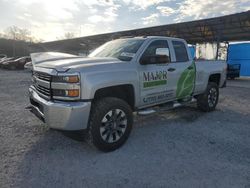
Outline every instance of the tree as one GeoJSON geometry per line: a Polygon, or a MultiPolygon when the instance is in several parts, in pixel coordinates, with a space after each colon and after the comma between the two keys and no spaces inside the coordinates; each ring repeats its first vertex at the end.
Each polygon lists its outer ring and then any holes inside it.
{"type": "Polygon", "coordinates": [[[12,26],[5,29],[3,37],[4,38],[16,40],[30,42],[34,42],[38,40],[33,36],[32,36],[30,31],[29,30],[24,28],[20,28],[16,26],[12,26]]]}
{"type": "Polygon", "coordinates": [[[4,31],[7,38],[9,39],[18,40],[19,30],[20,29],[16,26],[12,26],[10,27],[9,27],[4,31]]]}
{"type": "Polygon", "coordinates": [[[58,40],[71,39],[76,37],[76,34],[73,32],[67,32],[61,37],[57,37],[58,40]]]}
{"type": "Polygon", "coordinates": [[[3,34],[5,33],[0,33],[0,38],[5,38],[7,37],[3,34]]]}
{"type": "Polygon", "coordinates": [[[68,39],[75,38],[75,33],[71,32],[66,32],[64,35],[65,39],[68,39]]]}

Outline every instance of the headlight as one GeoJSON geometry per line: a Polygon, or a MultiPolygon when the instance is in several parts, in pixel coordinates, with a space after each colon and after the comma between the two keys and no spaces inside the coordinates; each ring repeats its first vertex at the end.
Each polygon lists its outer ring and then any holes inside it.
{"type": "Polygon", "coordinates": [[[80,75],[70,75],[66,76],[55,76],[52,78],[52,82],[56,82],[71,83],[78,83],[80,81],[79,76],[80,75]]]}
{"type": "Polygon", "coordinates": [[[80,74],[74,73],[70,73],[72,74],[61,74],[52,77],[51,87],[52,91],[53,99],[62,100],[79,100],[80,98],[80,74]]]}

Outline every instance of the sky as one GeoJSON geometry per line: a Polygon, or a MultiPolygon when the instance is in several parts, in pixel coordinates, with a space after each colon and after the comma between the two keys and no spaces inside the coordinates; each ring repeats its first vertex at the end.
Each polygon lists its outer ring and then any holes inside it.
{"type": "Polygon", "coordinates": [[[46,41],[52,41],[62,37],[67,32],[74,32],[76,37],[126,30],[146,27],[187,21],[207,18],[225,15],[250,10],[250,0],[0,0],[0,33],[3,33],[6,28],[14,25],[23,28],[30,30],[32,35],[37,38],[46,41]]]}

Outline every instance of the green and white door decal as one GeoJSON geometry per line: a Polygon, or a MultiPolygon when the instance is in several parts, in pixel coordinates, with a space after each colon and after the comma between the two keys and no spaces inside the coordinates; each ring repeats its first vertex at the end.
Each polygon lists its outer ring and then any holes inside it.
{"type": "Polygon", "coordinates": [[[145,105],[152,104],[167,100],[168,99],[173,95],[173,92],[169,93],[167,89],[168,84],[168,80],[167,65],[148,65],[144,67],[142,67],[140,74],[140,89],[141,99],[142,105],[145,105]]]}
{"type": "Polygon", "coordinates": [[[141,94],[142,104],[146,105],[149,104],[162,102],[170,100],[178,99],[182,99],[191,96],[194,90],[195,84],[196,71],[194,62],[189,61],[184,63],[171,63],[167,65],[148,65],[146,70],[146,68],[140,72],[140,82],[141,94]],[[172,72],[168,71],[170,69],[175,69],[172,72]]]}
{"type": "Polygon", "coordinates": [[[143,72],[143,88],[148,88],[156,86],[165,85],[167,84],[167,71],[165,70],[154,70],[150,71],[147,71],[143,72]]]}
{"type": "Polygon", "coordinates": [[[195,63],[193,60],[192,64],[183,71],[180,76],[177,83],[176,96],[177,99],[181,99],[191,95],[193,92],[195,84],[195,80],[196,72],[195,67],[195,63]]]}

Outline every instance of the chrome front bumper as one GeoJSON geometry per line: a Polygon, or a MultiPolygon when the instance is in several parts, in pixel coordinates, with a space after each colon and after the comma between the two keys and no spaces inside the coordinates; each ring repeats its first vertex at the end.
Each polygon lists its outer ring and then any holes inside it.
{"type": "Polygon", "coordinates": [[[66,102],[58,101],[56,102],[48,101],[42,98],[36,93],[35,89],[31,86],[29,89],[29,91],[31,106],[33,113],[37,116],[42,120],[44,120],[48,126],[55,129],[66,130],[79,130],[86,129],[88,124],[88,120],[91,106],[91,102],[66,102]]]}

